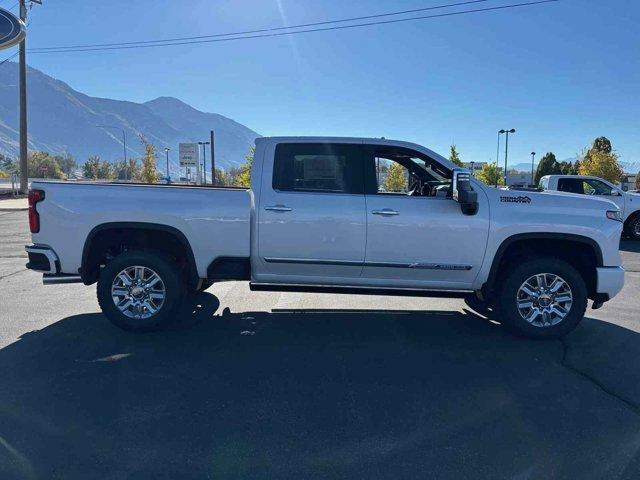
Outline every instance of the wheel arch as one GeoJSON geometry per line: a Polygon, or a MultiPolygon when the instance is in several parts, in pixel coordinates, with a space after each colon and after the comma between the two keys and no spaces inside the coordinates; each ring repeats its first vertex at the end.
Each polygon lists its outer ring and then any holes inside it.
{"type": "Polygon", "coordinates": [[[572,256],[568,260],[583,275],[589,292],[590,298],[595,295],[597,276],[595,268],[603,266],[603,257],[601,249],[596,241],[588,237],[576,234],[548,233],[538,232],[540,233],[526,233],[513,235],[505,239],[498,248],[492,262],[488,277],[482,288],[483,294],[490,297],[494,292],[501,268],[511,259],[518,258],[518,254],[533,253],[541,253],[552,257],[554,252],[571,252],[572,256]],[[579,261],[586,255],[588,261],[583,264],[579,261]]]}
{"type": "Polygon", "coordinates": [[[198,283],[198,272],[194,254],[190,244],[183,232],[172,226],[147,222],[108,222],[95,226],[86,237],[83,248],[81,264],[79,271],[82,281],[87,285],[94,283],[98,278],[100,267],[99,263],[108,248],[113,247],[116,240],[123,240],[126,247],[126,241],[133,241],[133,245],[145,248],[151,248],[175,254],[178,247],[186,262],[188,279],[191,282],[198,283]],[[149,234],[155,234],[154,241],[150,242],[149,234]]]}

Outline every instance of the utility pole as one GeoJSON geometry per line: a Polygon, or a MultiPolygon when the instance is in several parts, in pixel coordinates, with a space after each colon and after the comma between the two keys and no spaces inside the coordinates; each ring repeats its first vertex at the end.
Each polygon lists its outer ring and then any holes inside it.
{"type": "MultiPolygon", "coordinates": [[[[20,192],[25,195],[28,191],[28,166],[27,157],[28,153],[27,136],[27,108],[26,85],[26,34],[25,38],[19,43],[19,106],[20,110],[19,127],[20,159],[20,192]]],[[[20,0],[20,19],[26,24],[27,15],[26,0],[20,0]]]]}
{"type": "MultiPolygon", "coordinates": [[[[28,164],[27,160],[28,152],[27,119],[27,104],[26,81],[26,34],[24,38],[19,45],[19,106],[20,110],[19,127],[20,159],[20,192],[25,195],[28,191],[28,164]]],[[[26,0],[19,0],[20,16],[21,21],[26,24],[27,18],[27,11],[26,0]]],[[[42,0],[29,0],[31,5],[33,3],[42,4],[42,0]]]]}

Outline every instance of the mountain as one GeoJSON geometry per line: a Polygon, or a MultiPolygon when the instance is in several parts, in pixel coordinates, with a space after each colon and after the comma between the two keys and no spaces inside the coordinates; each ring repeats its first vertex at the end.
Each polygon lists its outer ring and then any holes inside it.
{"type": "MultiPolygon", "coordinates": [[[[178,171],[178,142],[209,141],[210,129],[215,131],[216,165],[225,169],[242,164],[245,156],[258,134],[244,125],[218,114],[202,112],[175,98],[163,97],[143,103],[139,103],[88,96],[73,89],[65,83],[55,79],[34,68],[27,68],[28,96],[29,149],[46,151],[55,154],[68,152],[82,164],[89,155],[98,155],[103,159],[118,160],[123,158],[122,129],[126,133],[127,157],[141,157],[143,150],[138,135],[143,134],[157,149],[160,170],[164,172],[164,147],[170,147],[171,171],[178,171]],[[110,125],[118,128],[102,129],[96,125],[110,125]]],[[[19,153],[18,64],[11,62],[0,65],[0,153],[14,157],[19,153]]],[[[211,159],[207,150],[207,165],[211,159]]]]}

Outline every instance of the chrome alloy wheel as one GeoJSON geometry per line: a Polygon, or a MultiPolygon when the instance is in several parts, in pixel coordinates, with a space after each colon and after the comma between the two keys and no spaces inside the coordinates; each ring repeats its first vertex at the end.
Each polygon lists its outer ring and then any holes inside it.
{"type": "Polygon", "coordinates": [[[516,299],[519,313],[524,320],[536,327],[548,327],[556,325],[562,321],[569,313],[572,305],[573,299],[571,288],[565,280],[557,275],[549,273],[541,273],[529,277],[520,287],[517,292],[516,299]]]}
{"type": "Polygon", "coordinates": [[[164,303],[166,294],[165,286],[162,280],[158,274],[150,268],[142,266],[130,266],[121,271],[115,278],[112,284],[111,292],[112,298],[116,306],[122,313],[128,317],[138,319],[146,319],[157,313],[161,308],[164,303]]]}
{"type": "Polygon", "coordinates": [[[632,226],[632,230],[636,237],[640,237],[640,216],[637,218],[636,218],[632,226]]]}

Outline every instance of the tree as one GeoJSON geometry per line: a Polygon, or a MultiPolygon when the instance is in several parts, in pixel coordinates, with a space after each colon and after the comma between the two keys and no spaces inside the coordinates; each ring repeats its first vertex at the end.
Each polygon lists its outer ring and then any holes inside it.
{"type": "Polygon", "coordinates": [[[606,153],[607,152],[592,149],[588,157],[582,160],[580,166],[580,175],[596,176],[617,184],[620,180],[624,172],[618,161],[617,154],[612,152],[606,153]]]}
{"type": "Polygon", "coordinates": [[[546,175],[561,174],[560,165],[559,165],[555,156],[552,152],[547,152],[541,159],[536,169],[534,183],[536,185],[538,185],[541,178],[546,175]]]}
{"type": "Polygon", "coordinates": [[[387,174],[384,180],[383,187],[387,192],[403,192],[407,191],[408,184],[406,170],[403,166],[398,163],[394,162],[390,165],[387,174]]]}
{"type": "Polygon", "coordinates": [[[481,170],[477,173],[476,178],[477,178],[484,183],[490,186],[497,185],[504,185],[504,179],[502,173],[502,169],[498,167],[496,163],[488,163],[484,164],[481,170]]]}
{"type": "Polygon", "coordinates": [[[12,159],[2,154],[0,154],[0,171],[3,171],[7,173],[13,173],[18,171],[19,169],[16,162],[12,159]]]}
{"type": "Polygon", "coordinates": [[[60,179],[64,177],[62,170],[57,160],[48,153],[40,151],[33,151],[29,153],[27,161],[28,171],[28,176],[32,178],[44,178],[60,179]]]}
{"type": "Polygon", "coordinates": [[[582,158],[577,164],[579,174],[597,176],[614,183],[619,182],[624,171],[618,161],[618,157],[613,148],[609,139],[603,136],[595,138],[591,147],[583,150],[582,158]]]}
{"type": "Polygon", "coordinates": [[[129,158],[126,162],[123,160],[116,162],[114,166],[115,172],[115,177],[119,180],[127,180],[140,181],[141,177],[141,168],[140,164],[137,160],[133,158],[129,158]]]}
{"type": "Polygon", "coordinates": [[[613,152],[612,147],[610,140],[606,137],[602,136],[595,139],[594,140],[590,151],[595,151],[609,154],[613,152]]]}
{"type": "Polygon", "coordinates": [[[106,161],[101,161],[98,167],[98,179],[111,180],[115,179],[115,171],[114,167],[110,162],[106,161]]]}
{"type": "Polygon", "coordinates": [[[82,168],[83,172],[83,175],[85,178],[97,180],[98,178],[98,173],[101,160],[97,155],[91,155],[84,164],[82,168]]]}
{"type": "Polygon", "coordinates": [[[640,173],[639,171],[637,175],[636,173],[635,184],[635,188],[636,190],[640,190],[640,173]]]}
{"type": "Polygon", "coordinates": [[[575,175],[579,172],[578,171],[573,163],[569,161],[563,161],[558,163],[558,167],[560,174],[565,175],[575,175]]]}
{"type": "Polygon", "coordinates": [[[140,175],[140,180],[145,183],[156,183],[159,179],[159,175],[157,171],[155,146],[147,141],[145,137],[141,134],[139,137],[145,151],[142,160],[142,169],[140,175]]]}
{"type": "Polygon", "coordinates": [[[464,167],[464,165],[457,151],[457,148],[455,144],[450,145],[450,155],[449,160],[456,165],[460,167],[464,167]]]}
{"type": "Polygon", "coordinates": [[[78,167],[77,162],[70,154],[65,152],[63,155],[56,155],[55,158],[58,162],[62,170],[66,177],[68,177],[72,175],[78,167]]]}
{"type": "Polygon", "coordinates": [[[234,184],[237,186],[248,188],[250,187],[251,177],[251,171],[255,153],[255,146],[251,146],[248,152],[245,156],[245,162],[240,168],[238,175],[236,176],[234,184]]]}
{"type": "Polygon", "coordinates": [[[225,170],[216,168],[215,171],[215,179],[214,184],[218,186],[228,186],[232,185],[231,180],[229,176],[225,170]]]}

